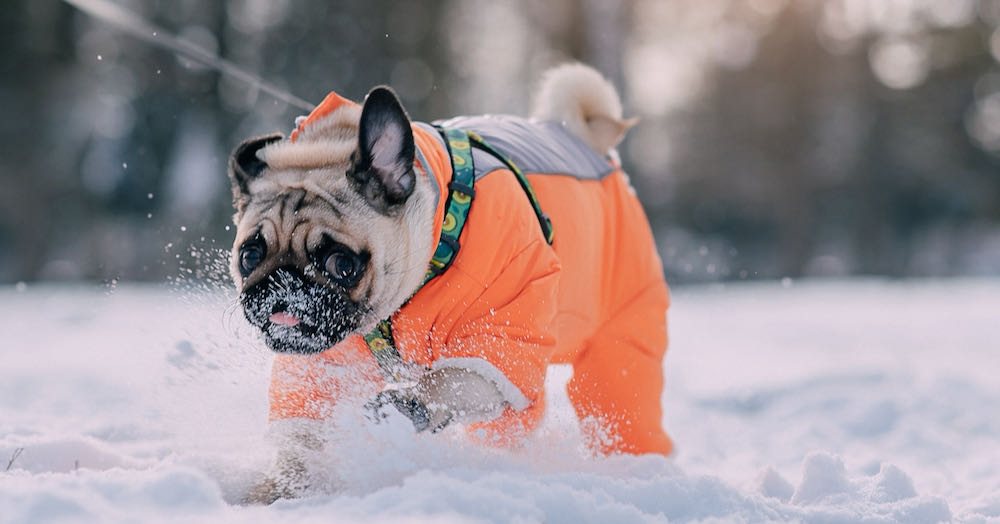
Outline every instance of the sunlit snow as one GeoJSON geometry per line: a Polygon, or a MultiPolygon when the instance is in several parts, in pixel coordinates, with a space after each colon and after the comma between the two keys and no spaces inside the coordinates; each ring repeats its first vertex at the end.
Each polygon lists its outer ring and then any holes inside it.
{"type": "Polygon", "coordinates": [[[157,287],[117,286],[95,289],[26,285],[0,290],[0,522],[37,522],[63,517],[81,521],[251,521],[660,522],[677,520],[852,522],[1000,521],[1000,337],[1000,281],[917,282],[862,281],[768,283],[676,289],[670,314],[671,345],[666,366],[665,425],[678,444],[675,457],[590,458],[583,450],[575,419],[561,389],[570,371],[555,367],[549,377],[550,411],[542,429],[525,449],[514,452],[486,450],[465,443],[459,434],[415,435],[404,418],[373,426],[360,416],[339,419],[346,427],[323,465],[343,479],[341,489],[266,507],[234,505],[267,466],[273,451],[264,439],[269,354],[243,320],[226,285],[157,287]]]}

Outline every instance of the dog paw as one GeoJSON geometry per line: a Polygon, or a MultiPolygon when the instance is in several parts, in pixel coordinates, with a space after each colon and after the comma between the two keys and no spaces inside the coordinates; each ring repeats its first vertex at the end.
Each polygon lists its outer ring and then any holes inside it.
{"type": "Polygon", "coordinates": [[[268,477],[253,485],[244,496],[241,501],[241,505],[269,505],[280,499],[294,498],[294,494],[289,490],[287,486],[282,486],[273,478],[268,477]]]}
{"type": "Polygon", "coordinates": [[[369,412],[369,418],[377,424],[389,416],[384,411],[386,407],[391,406],[411,420],[417,432],[421,432],[430,429],[432,433],[439,431],[448,425],[452,417],[450,411],[446,409],[438,410],[431,409],[410,389],[390,389],[381,392],[371,401],[365,405],[369,412]]]}

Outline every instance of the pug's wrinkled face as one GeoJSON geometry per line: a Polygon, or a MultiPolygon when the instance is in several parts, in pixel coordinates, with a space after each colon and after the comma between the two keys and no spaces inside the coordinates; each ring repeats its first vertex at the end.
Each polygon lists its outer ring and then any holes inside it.
{"type": "Polygon", "coordinates": [[[237,231],[230,270],[240,291],[240,300],[247,320],[260,330],[268,346],[274,351],[307,354],[322,352],[350,335],[366,333],[399,308],[419,287],[431,255],[435,195],[424,174],[414,171],[414,144],[409,119],[391,89],[375,88],[367,97],[363,107],[342,105],[304,129],[293,143],[276,134],[250,139],[236,148],[229,162],[229,173],[233,186],[237,231]]]}

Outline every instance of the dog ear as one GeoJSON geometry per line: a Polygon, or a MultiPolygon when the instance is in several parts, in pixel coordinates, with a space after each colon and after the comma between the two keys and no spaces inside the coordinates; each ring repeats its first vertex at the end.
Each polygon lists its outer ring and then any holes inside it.
{"type": "Polygon", "coordinates": [[[405,202],[415,189],[416,175],[413,169],[415,146],[409,118],[394,92],[389,87],[379,86],[369,92],[363,105],[359,128],[359,139],[358,148],[352,159],[352,166],[348,174],[358,185],[359,190],[371,206],[384,213],[405,202]]]}
{"type": "Polygon", "coordinates": [[[249,198],[249,182],[260,175],[268,165],[257,157],[257,152],[266,145],[282,139],[283,135],[276,133],[250,138],[246,140],[236,147],[230,157],[228,164],[228,175],[232,184],[233,204],[238,213],[242,213],[244,207],[249,198]]]}

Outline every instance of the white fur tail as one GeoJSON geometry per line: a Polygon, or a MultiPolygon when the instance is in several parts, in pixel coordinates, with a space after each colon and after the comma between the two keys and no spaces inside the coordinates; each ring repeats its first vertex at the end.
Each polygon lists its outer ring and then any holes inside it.
{"type": "Polygon", "coordinates": [[[597,152],[605,155],[622,140],[628,128],[636,123],[637,119],[622,120],[622,106],[615,88],[596,70],[586,65],[575,63],[555,67],[546,72],[535,100],[532,118],[562,123],[568,130],[581,138],[597,152]]]}

